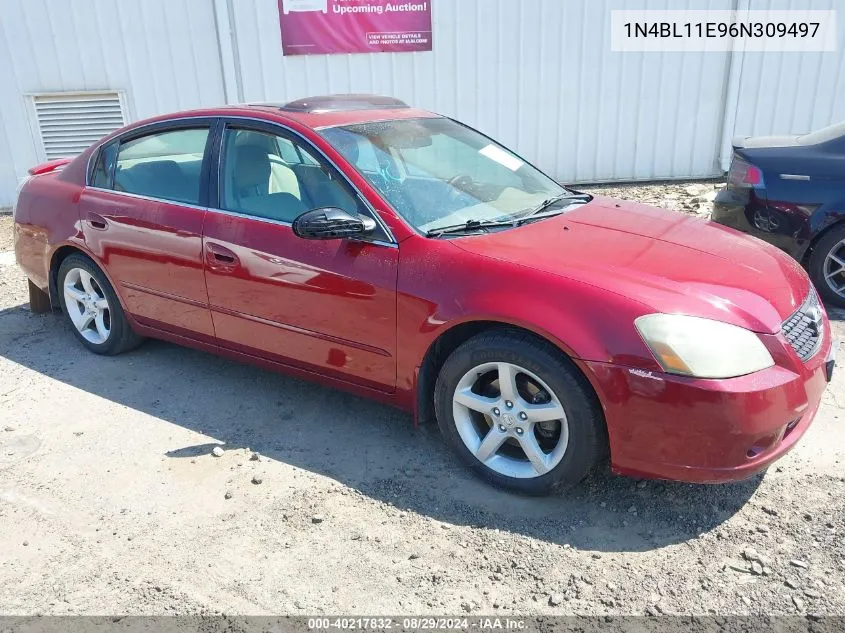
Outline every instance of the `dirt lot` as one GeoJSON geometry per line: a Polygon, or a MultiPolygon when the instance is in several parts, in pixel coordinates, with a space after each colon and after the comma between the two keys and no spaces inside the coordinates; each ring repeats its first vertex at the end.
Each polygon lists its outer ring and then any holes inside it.
{"type": "MultiPolygon", "coordinates": [[[[102,359],[82,350],[58,315],[34,316],[27,311],[24,278],[8,255],[0,255],[0,574],[0,614],[161,614],[186,613],[291,614],[514,613],[641,614],[845,613],[845,371],[839,370],[817,419],[797,449],[764,476],[743,483],[714,487],[637,481],[599,472],[566,496],[532,500],[494,491],[471,476],[445,448],[434,428],[414,429],[407,415],[361,399],[154,340],[124,356],[102,359]],[[222,457],[212,456],[214,446],[223,446],[222,457]]],[[[599,189],[705,215],[712,182],[688,191],[689,183],[599,189]]],[[[9,249],[10,217],[0,217],[0,250],[9,249]]],[[[837,337],[845,338],[844,314],[835,313],[837,337]]]]}

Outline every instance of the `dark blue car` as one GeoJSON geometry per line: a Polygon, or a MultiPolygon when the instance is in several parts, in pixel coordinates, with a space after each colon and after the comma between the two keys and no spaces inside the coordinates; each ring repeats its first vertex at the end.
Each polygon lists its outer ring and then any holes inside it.
{"type": "Polygon", "coordinates": [[[832,305],[845,308],[845,122],[802,136],[777,136],[742,138],[734,140],[734,152],[727,185],[718,195],[714,204],[713,220],[764,240],[785,251],[805,266],[823,298],[832,305]]]}

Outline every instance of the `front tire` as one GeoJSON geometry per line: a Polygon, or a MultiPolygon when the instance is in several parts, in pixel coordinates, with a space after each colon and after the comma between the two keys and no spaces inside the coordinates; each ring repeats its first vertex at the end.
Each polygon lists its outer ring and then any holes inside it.
{"type": "Polygon", "coordinates": [[[845,224],[834,227],[825,233],[815,246],[809,264],[809,273],[814,284],[825,302],[840,308],[845,308],[845,224]]]}
{"type": "Polygon", "coordinates": [[[81,254],[72,254],[62,261],[57,276],[59,298],[62,310],[66,316],[76,337],[92,352],[103,355],[116,355],[136,347],[143,339],[132,330],[125,316],[115,291],[104,274],[90,258],[81,254]]]}
{"type": "Polygon", "coordinates": [[[435,407],[439,427],[444,437],[466,464],[485,480],[493,485],[524,494],[540,495],[578,483],[606,453],[606,433],[602,414],[594,393],[578,370],[552,346],[526,333],[499,330],[480,334],[467,341],[453,352],[442,367],[435,388],[435,407]]]}

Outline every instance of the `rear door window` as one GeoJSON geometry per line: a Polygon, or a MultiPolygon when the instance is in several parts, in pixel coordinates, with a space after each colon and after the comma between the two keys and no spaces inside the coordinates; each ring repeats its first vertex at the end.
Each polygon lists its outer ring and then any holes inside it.
{"type": "Polygon", "coordinates": [[[91,186],[102,188],[111,188],[111,178],[113,171],[118,147],[116,142],[112,142],[100,150],[96,163],[91,176],[91,186]]]}
{"type": "Polygon", "coordinates": [[[202,165],[209,133],[208,127],[169,130],[141,137],[122,143],[117,154],[113,188],[118,191],[189,204],[200,205],[202,165]]]}

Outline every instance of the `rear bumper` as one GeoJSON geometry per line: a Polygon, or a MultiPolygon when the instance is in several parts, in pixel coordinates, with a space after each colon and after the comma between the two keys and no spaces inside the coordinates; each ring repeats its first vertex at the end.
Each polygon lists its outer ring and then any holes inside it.
{"type": "Polygon", "coordinates": [[[805,365],[795,357],[795,368],[779,365],[748,376],[724,380],[701,380],[645,371],[604,363],[590,362],[586,365],[604,407],[610,440],[613,471],[624,475],[702,483],[718,483],[745,479],[763,470],[794,447],[813,420],[828,382],[827,372],[832,343],[828,328],[821,350],[805,365]]]}

